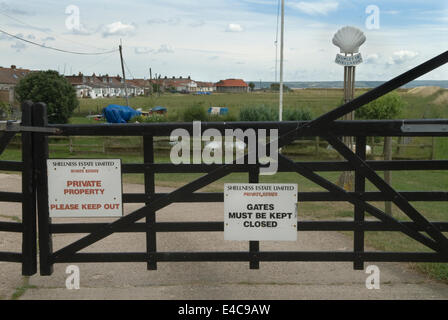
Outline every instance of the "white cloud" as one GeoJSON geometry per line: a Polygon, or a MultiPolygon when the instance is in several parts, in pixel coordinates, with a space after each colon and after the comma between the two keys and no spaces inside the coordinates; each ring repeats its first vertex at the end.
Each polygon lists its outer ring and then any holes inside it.
{"type": "Polygon", "coordinates": [[[160,19],[162,18],[156,18],[152,19],[150,19],[146,22],[150,25],[157,24],[173,25],[172,26],[180,24],[181,20],[178,18],[160,19]]]}
{"type": "Polygon", "coordinates": [[[379,62],[380,60],[380,55],[376,53],[372,53],[374,54],[369,54],[364,60],[365,63],[368,64],[375,64],[379,62]]]}
{"type": "Polygon", "coordinates": [[[118,36],[116,35],[123,36],[128,35],[134,31],[135,30],[135,26],[130,24],[125,24],[120,21],[117,21],[105,26],[103,30],[103,37],[114,36],[118,36]]]}
{"type": "Polygon", "coordinates": [[[148,54],[154,51],[153,49],[146,47],[136,47],[134,50],[135,54],[139,55],[142,54],[148,54]]]}
{"type": "Polygon", "coordinates": [[[16,42],[16,43],[12,45],[11,44],[11,48],[15,49],[17,53],[18,52],[19,52],[25,49],[26,47],[27,49],[27,46],[21,42],[17,41],[16,42]]]}
{"type": "Polygon", "coordinates": [[[392,57],[389,58],[388,63],[390,65],[397,65],[402,64],[413,59],[419,55],[419,54],[420,53],[406,50],[399,50],[401,51],[394,52],[392,56],[392,57]]]}
{"type": "Polygon", "coordinates": [[[164,53],[174,53],[174,51],[169,45],[163,44],[162,44],[158,50],[156,52],[157,54],[164,53]]]}
{"type": "Polygon", "coordinates": [[[70,31],[71,34],[76,35],[84,35],[82,36],[92,35],[95,31],[92,30],[86,27],[85,25],[81,24],[76,28],[72,28],[70,31]]]}
{"type": "Polygon", "coordinates": [[[302,12],[309,15],[328,15],[328,13],[338,10],[339,4],[340,3],[333,1],[308,2],[299,1],[301,2],[294,2],[288,3],[288,7],[289,6],[302,12]]]}
{"type": "Polygon", "coordinates": [[[243,27],[239,24],[229,24],[227,27],[226,32],[242,32],[244,31],[243,27]]]}

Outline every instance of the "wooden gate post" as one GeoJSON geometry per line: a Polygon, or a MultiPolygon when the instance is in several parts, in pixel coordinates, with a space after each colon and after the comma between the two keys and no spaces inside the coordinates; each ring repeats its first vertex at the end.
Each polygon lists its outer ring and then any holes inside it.
{"type": "MultiPolygon", "coordinates": [[[[29,132],[21,132],[22,146],[22,161],[23,165],[22,176],[22,224],[23,228],[22,233],[22,275],[27,276],[33,275],[37,272],[37,268],[36,217],[36,196],[34,180],[33,149],[33,134],[29,132]]],[[[32,109],[33,103],[29,101],[25,101],[21,106],[22,110],[22,126],[32,126],[32,109]]]]}
{"type": "MultiPolygon", "coordinates": [[[[48,148],[48,137],[43,133],[34,133],[34,137],[33,159],[35,166],[35,178],[37,190],[38,223],[39,233],[39,252],[40,274],[47,277],[53,273],[53,262],[51,256],[53,252],[52,237],[50,233],[51,218],[49,217],[48,196],[47,160],[49,155],[48,148]]],[[[33,125],[39,127],[46,127],[48,123],[47,114],[47,106],[43,103],[37,103],[33,105],[33,125]]]]}

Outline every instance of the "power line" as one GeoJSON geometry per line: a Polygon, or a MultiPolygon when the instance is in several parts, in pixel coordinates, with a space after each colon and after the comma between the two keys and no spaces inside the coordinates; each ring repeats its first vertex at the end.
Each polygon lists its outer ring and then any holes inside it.
{"type": "Polygon", "coordinates": [[[124,64],[126,68],[126,69],[132,77],[134,79],[135,79],[134,75],[133,75],[128,66],[126,63],[127,62],[123,59],[124,64]]]}
{"type": "Polygon", "coordinates": [[[111,58],[115,52],[111,52],[110,54],[106,56],[101,58],[101,60],[99,60],[96,62],[87,66],[88,67],[83,67],[80,69],[85,70],[90,69],[100,64],[102,64],[107,60],[111,58]]]}
{"type": "MultiPolygon", "coordinates": [[[[20,20],[7,14],[3,11],[0,10],[0,14],[23,25],[37,30],[48,35],[52,36],[56,35],[54,33],[48,32],[43,29],[32,25],[26,22],[20,20]]],[[[87,47],[94,48],[100,50],[108,50],[106,49],[97,47],[87,44],[78,42],[71,39],[68,39],[59,35],[57,35],[58,39],[61,39],[68,42],[75,43],[82,46],[87,47]]]]}
{"type": "Polygon", "coordinates": [[[61,52],[66,53],[81,55],[100,55],[112,53],[118,51],[117,49],[105,52],[76,52],[57,48],[48,46],[34,42],[30,40],[27,40],[12,34],[0,29],[0,32],[14,38],[43,48],[61,52]]]}

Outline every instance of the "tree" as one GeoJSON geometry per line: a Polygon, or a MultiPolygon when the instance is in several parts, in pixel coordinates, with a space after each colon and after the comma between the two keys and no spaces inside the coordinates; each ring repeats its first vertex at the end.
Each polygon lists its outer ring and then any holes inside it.
{"type": "MultiPolygon", "coordinates": [[[[356,115],[357,118],[374,120],[395,119],[400,115],[405,104],[400,95],[395,92],[392,92],[373,101],[357,110],[356,115]]],[[[392,137],[385,137],[384,142],[383,155],[384,153],[384,160],[392,160],[392,137]]],[[[386,202],[385,209],[386,213],[392,215],[392,206],[391,202],[386,202]]],[[[384,172],[385,181],[389,184],[391,183],[391,175],[389,170],[384,172]]]]}
{"type": "Polygon", "coordinates": [[[34,102],[42,102],[47,105],[48,117],[49,123],[56,123],[60,124],[67,123],[73,112],[78,107],[79,102],[76,96],[76,91],[68,81],[56,71],[47,70],[49,71],[44,71],[32,72],[22,79],[21,79],[16,88],[16,93],[19,101],[22,102],[26,100],[30,100],[34,102]]]}
{"type": "Polygon", "coordinates": [[[405,105],[405,103],[399,94],[395,92],[392,92],[375,100],[364,106],[360,108],[356,111],[356,118],[373,120],[396,119],[400,114],[402,110],[405,105]]]}
{"type": "Polygon", "coordinates": [[[250,82],[248,85],[250,89],[251,92],[254,91],[255,85],[253,82],[250,82]]]}
{"type": "MultiPolygon", "coordinates": [[[[279,91],[280,89],[280,84],[278,83],[272,83],[270,86],[270,90],[273,91],[279,91]]],[[[284,84],[283,83],[283,88],[284,92],[288,92],[292,90],[287,86],[284,84]]]]}

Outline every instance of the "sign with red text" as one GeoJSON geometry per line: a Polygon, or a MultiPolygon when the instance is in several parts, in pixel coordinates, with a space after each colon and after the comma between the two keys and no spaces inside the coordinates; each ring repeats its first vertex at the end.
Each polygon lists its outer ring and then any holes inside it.
{"type": "Polygon", "coordinates": [[[298,186],[295,184],[225,184],[224,189],[224,209],[225,213],[224,220],[224,236],[225,240],[245,241],[297,241],[297,204],[298,186]]]}
{"type": "Polygon", "coordinates": [[[50,217],[65,217],[72,218],[95,217],[119,217],[123,216],[122,197],[121,160],[109,159],[87,159],[83,160],[79,159],[74,160],[70,159],[47,159],[48,181],[48,198],[50,217]]]}

